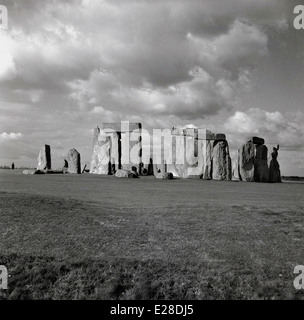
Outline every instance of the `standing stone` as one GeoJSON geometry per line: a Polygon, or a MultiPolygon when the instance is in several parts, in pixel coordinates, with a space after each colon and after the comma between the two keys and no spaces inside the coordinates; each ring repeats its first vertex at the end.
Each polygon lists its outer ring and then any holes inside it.
{"type": "Polygon", "coordinates": [[[171,146],[168,147],[169,151],[171,147],[172,155],[172,163],[167,164],[167,169],[176,177],[184,177],[185,169],[186,169],[185,162],[186,162],[185,155],[185,140],[184,131],[180,129],[179,128],[179,132],[177,132],[177,129],[175,129],[171,131],[174,132],[181,133],[180,135],[172,135],[172,142],[171,146]]]}
{"type": "Polygon", "coordinates": [[[153,159],[151,158],[149,158],[149,161],[144,162],[142,165],[142,175],[147,176],[153,175],[154,174],[153,169],[153,159]]]}
{"type": "Polygon", "coordinates": [[[68,173],[74,173],[79,174],[81,173],[81,169],[80,154],[76,149],[70,149],[67,155],[67,160],[69,164],[68,167],[68,173]]]}
{"type": "Polygon", "coordinates": [[[213,140],[206,140],[206,151],[205,162],[204,166],[203,179],[207,180],[211,180],[212,178],[212,154],[213,144],[213,140]]]}
{"type": "Polygon", "coordinates": [[[241,181],[248,181],[246,182],[254,181],[254,161],[255,147],[252,141],[248,141],[238,150],[239,156],[239,172],[241,181]]]}
{"type": "Polygon", "coordinates": [[[62,171],[64,174],[67,173],[68,173],[68,162],[65,158],[64,160],[64,165],[62,171]]]}
{"type": "Polygon", "coordinates": [[[51,170],[51,150],[49,145],[45,145],[45,146],[41,148],[37,161],[38,161],[37,168],[37,170],[51,170]]]}
{"type": "Polygon", "coordinates": [[[270,162],[269,171],[269,182],[273,183],[280,182],[281,182],[280,166],[277,160],[278,154],[279,146],[278,144],[277,148],[273,147],[273,152],[271,153],[272,159],[270,162]]]}
{"type": "Polygon", "coordinates": [[[93,150],[90,168],[90,173],[107,175],[110,174],[114,174],[118,168],[119,164],[119,159],[120,155],[119,148],[119,138],[118,133],[114,132],[106,132],[97,128],[96,128],[94,132],[94,141],[93,150]]]}
{"type": "Polygon", "coordinates": [[[215,140],[212,155],[212,179],[217,180],[231,180],[231,160],[229,154],[229,149],[228,144],[226,140],[215,140]]]}
{"type": "Polygon", "coordinates": [[[268,182],[269,180],[269,174],[267,156],[268,152],[268,148],[264,145],[257,144],[256,146],[255,144],[255,148],[254,169],[254,181],[259,182],[268,182]]]}
{"type": "Polygon", "coordinates": [[[173,128],[171,132],[172,134],[172,143],[168,149],[172,150],[172,162],[167,164],[167,171],[172,173],[174,177],[187,178],[197,178],[212,179],[212,173],[211,161],[212,151],[212,147],[215,136],[208,130],[201,128],[182,128],[173,128]]]}
{"type": "Polygon", "coordinates": [[[233,157],[232,164],[232,180],[234,181],[238,181],[240,180],[239,173],[239,171],[238,154],[237,152],[236,156],[233,157]]]}

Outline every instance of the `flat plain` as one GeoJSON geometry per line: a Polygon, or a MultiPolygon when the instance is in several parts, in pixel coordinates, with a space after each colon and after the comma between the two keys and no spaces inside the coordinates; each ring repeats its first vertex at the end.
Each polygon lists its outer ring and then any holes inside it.
{"type": "Polygon", "coordinates": [[[229,181],[208,181],[197,179],[158,180],[153,177],[141,177],[137,179],[120,179],[113,176],[103,176],[87,174],[77,175],[23,175],[17,170],[0,170],[0,265],[6,265],[10,275],[7,290],[0,290],[0,299],[229,299],[304,299],[304,290],[296,290],[292,284],[296,276],[293,272],[296,265],[304,265],[304,183],[286,182],[276,184],[248,183],[229,181]]]}

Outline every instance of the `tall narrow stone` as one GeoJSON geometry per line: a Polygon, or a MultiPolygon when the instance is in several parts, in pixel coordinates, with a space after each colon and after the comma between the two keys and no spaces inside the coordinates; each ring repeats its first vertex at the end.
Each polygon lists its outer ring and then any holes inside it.
{"type": "Polygon", "coordinates": [[[231,180],[231,160],[229,154],[229,150],[228,143],[225,139],[224,135],[223,134],[219,136],[219,138],[214,143],[212,154],[212,179],[217,180],[231,180]]]}
{"type": "Polygon", "coordinates": [[[239,171],[240,177],[242,181],[248,181],[246,182],[254,181],[254,163],[255,147],[252,141],[247,141],[239,150],[238,155],[239,153],[239,171]]]}
{"type": "Polygon", "coordinates": [[[281,179],[280,166],[277,160],[279,147],[278,145],[277,148],[273,147],[273,152],[271,153],[272,159],[270,162],[269,171],[269,182],[273,183],[280,182],[281,182],[281,179]]]}
{"type": "Polygon", "coordinates": [[[255,146],[254,170],[254,181],[259,182],[268,182],[269,180],[269,175],[268,164],[267,160],[268,148],[264,145],[259,144],[255,146]]]}
{"type": "Polygon", "coordinates": [[[41,148],[37,161],[38,161],[37,168],[37,170],[51,170],[51,150],[49,145],[45,145],[45,146],[41,148]]]}
{"type": "Polygon", "coordinates": [[[92,158],[91,163],[90,173],[101,174],[107,175],[110,174],[114,174],[119,168],[119,137],[117,132],[108,132],[99,129],[98,139],[95,143],[93,150],[92,158]]]}
{"type": "Polygon", "coordinates": [[[80,153],[75,149],[70,149],[67,155],[68,167],[68,173],[82,174],[81,173],[81,168],[80,153]]]}

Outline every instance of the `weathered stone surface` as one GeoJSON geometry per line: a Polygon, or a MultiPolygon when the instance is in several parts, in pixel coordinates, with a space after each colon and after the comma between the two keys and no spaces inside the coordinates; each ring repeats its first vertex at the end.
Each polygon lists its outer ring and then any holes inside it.
{"type": "Polygon", "coordinates": [[[205,154],[203,149],[204,160],[205,159],[203,170],[203,179],[208,180],[212,179],[212,153],[214,140],[210,139],[205,141],[205,154]]]}
{"type": "Polygon", "coordinates": [[[185,144],[185,151],[186,149],[185,158],[185,166],[184,171],[183,178],[199,178],[203,176],[204,170],[205,158],[204,160],[205,151],[204,149],[206,144],[206,140],[202,140],[194,139],[191,137],[186,137],[185,144]]]}
{"type": "Polygon", "coordinates": [[[169,172],[164,172],[166,173],[156,173],[155,176],[158,180],[159,179],[169,180],[173,179],[173,173],[169,172]]]}
{"type": "Polygon", "coordinates": [[[253,143],[254,142],[247,142],[239,149],[238,153],[239,155],[239,172],[240,178],[242,181],[246,181],[251,182],[249,181],[254,181],[254,163],[255,147],[253,143]]]}
{"type": "Polygon", "coordinates": [[[256,144],[255,147],[254,168],[254,181],[257,182],[268,182],[269,180],[269,173],[267,157],[268,152],[268,148],[264,145],[260,145],[256,144]]]}
{"type": "Polygon", "coordinates": [[[45,145],[45,146],[41,148],[37,161],[38,161],[37,168],[37,170],[51,170],[51,150],[49,145],[45,145]]]}
{"type": "Polygon", "coordinates": [[[114,174],[119,169],[129,170],[130,172],[132,166],[136,166],[138,174],[141,174],[142,164],[142,150],[141,127],[141,123],[130,123],[127,121],[123,121],[119,123],[103,123],[103,129],[95,128],[93,138],[93,151],[90,169],[90,173],[103,174],[114,174]]]}
{"type": "Polygon", "coordinates": [[[174,177],[187,178],[198,178],[211,179],[211,166],[212,140],[206,139],[206,134],[210,134],[208,130],[198,129],[187,129],[188,131],[192,130],[200,130],[205,134],[204,136],[200,135],[200,138],[196,138],[191,135],[177,135],[173,137],[172,142],[172,146],[170,146],[172,151],[172,162],[167,164],[167,171],[172,172],[174,177]]]}
{"type": "MultiPolygon", "coordinates": [[[[185,164],[186,160],[185,155],[185,141],[186,137],[183,135],[178,135],[180,136],[176,136],[172,137],[172,145],[168,147],[169,151],[171,147],[172,153],[172,163],[169,162],[166,169],[170,172],[172,172],[173,176],[178,177],[184,177],[186,169],[186,165],[185,164]]],[[[162,173],[164,173],[163,170],[162,173]]]]}
{"type": "Polygon", "coordinates": [[[253,144],[262,145],[265,143],[265,140],[262,138],[254,136],[255,137],[247,137],[246,142],[252,142],[253,144]]]}
{"type": "Polygon", "coordinates": [[[138,177],[137,173],[132,172],[128,170],[118,169],[115,174],[115,177],[120,178],[138,178],[138,177]]]}
{"type": "Polygon", "coordinates": [[[137,129],[132,132],[127,132],[121,133],[121,160],[122,168],[125,170],[130,170],[134,165],[136,168],[138,173],[141,174],[142,150],[142,145],[141,130],[137,129]]]}
{"type": "Polygon", "coordinates": [[[279,164],[277,160],[279,147],[278,145],[277,148],[273,147],[273,152],[271,153],[272,159],[270,162],[269,171],[269,182],[274,183],[281,182],[281,177],[280,168],[279,164]]]}
{"type": "Polygon", "coordinates": [[[68,167],[68,173],[82,174],[81,173],[81,165],[80,154],[77,150],[73,148],[74,149],[69,150],[67,155],[68,167]]]}
{"type": "Polygon", "coordinates": [[[68,173],[68,162],[65,158],[64,160],[64,165],[62,169],[62,173],[64,174],[68,173]]]}
{"type": "Polygon", "coordinates": [[[222,133],[219,133],[215,134],[215,140],[226,140],[226,135],[222,133]]]}
{"type": "Polygon", "coordinates": [[[238,181],[240,180],[239,173],[238,158],[238,154],[236,154],[231,161],[232,165],[231,164],[232,168],[232,180],[234,181],[238,181]]]}
{"type": "Polygon", "coordinates": [[[212,156],[212,179],[217,180],[231,180],[231,160],[229,155],[229,151],[228,142],[225,140],[216,140],[213,147],[212,156]]]}
{"type": "Polygon", "coordinates": [[[90,173],[107,175],[108,174],[114,174],[117,169],[118,169],[119,165],[120,154],[119,147],[119,135],[115,132],[107,133],[99,129],[98,139],[93,147],[92,159],[91,160],[90,173]]]}

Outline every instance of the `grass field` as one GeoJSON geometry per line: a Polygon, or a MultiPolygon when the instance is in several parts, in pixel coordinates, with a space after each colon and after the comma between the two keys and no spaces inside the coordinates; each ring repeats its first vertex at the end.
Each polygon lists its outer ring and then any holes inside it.
{"type": "Polygon", "coordinates": [[[84,175],[39,175],[27,176],[8,171],[0,175],[0,265],[6,265],[10,275],[7,290],[0,290],[0,299],[304,299],[304,290],[295,290],[293,286],[295,276],[293,272],[295,265],[304,265],[304,183],[269,184],[176,179],[168,181],[145,177],[138,179],[120,179],[110,176],[84,175]]]}

